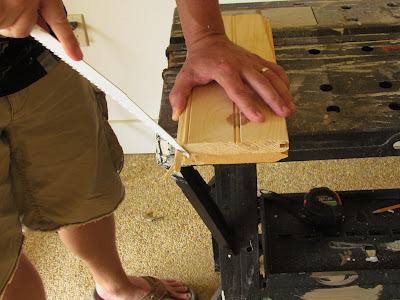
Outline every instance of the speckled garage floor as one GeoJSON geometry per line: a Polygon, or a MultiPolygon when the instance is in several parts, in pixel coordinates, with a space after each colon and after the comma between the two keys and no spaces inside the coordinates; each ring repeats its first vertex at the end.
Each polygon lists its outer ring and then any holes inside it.
{"type": "MultiPolygon", "coordinates": [[[[127,155],[122,179],[126,186],[126,198],[116,212],[118,246],[124,266],[128,274],[149,275],[166,278],[175,278],[193,287],[198,293],[201,300],[210,299],[220,283],[220,276],[214,273],[213,258],[210,233],[173,180],[164,180],[165,169],[155,163],[155,155],[127,155]]],[[[400,157],[381,158],[263,164],[258,165],[258,189],[266,189],[278,192],[304,192],[313,187],[324,186],[337,190],[381,189],[398,188],[400,173],[400,157]]],[[[67,300],[89,299],[94,286],[91,276],[82,263],[67,251],[60,241],[56,233],[27,233],[24,251],[36,266],[42,276],[47,291],[48,299],[67,300]]],[[[198,167],[200,172],[207,181],[213,176],[213,167],[198,167]]]]}

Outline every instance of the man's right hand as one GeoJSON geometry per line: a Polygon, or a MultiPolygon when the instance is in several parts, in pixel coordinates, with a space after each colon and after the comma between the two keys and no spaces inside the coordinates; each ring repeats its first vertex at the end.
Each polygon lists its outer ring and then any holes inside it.
{"type": "Polygon", "coordinates": [[[0,35],[13,38],[20,38],[27,37],[36,23],[41,25],[41,19],[38,13],[39,9],[44,20],[51,28],[61,43],[66,53],[74,60],[81,60],[83,55],[80,49],[79,44],[73,32],[66,16],[63,4],[61,0],[0,0],[0,35]]]}

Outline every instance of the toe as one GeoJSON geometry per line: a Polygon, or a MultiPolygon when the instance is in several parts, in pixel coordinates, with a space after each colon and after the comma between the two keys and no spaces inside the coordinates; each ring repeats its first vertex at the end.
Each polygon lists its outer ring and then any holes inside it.
{"type": "Polygon", "coordinates": [[[189,288],[176,281],[171,281],[165,284],[169,292],[173,298],[178,299],[182,299],[182,300],[191,298],[191,294],[189,292],[189,288]]]}
{"type": "Polygon", "coordinates": [[[174,299],[181,300],[191,299],[191,294],[189,293],[174,293],[172,294],[171,294],[174,299]]]}
{"type": "Polygon", "coordinates": [[[174,288],[175,292],[180,293],[185,293],[189,291],[188,287],[181,285],[182,286],[178,286],[174,288]]]}

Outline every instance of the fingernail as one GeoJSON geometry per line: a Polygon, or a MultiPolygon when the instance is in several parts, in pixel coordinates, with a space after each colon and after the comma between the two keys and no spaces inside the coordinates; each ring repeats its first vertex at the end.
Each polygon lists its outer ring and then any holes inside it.
{"type": "Polygon", "coordinates": [[[177,109],[173,108],[172,117],[172,118],[174,121],[178,121],[179,119],[180,113],[177,109]]]}
{"type": "Polygon", "coordinates": [[[264,120],[264,116],[261,111],[256,111],[255,113],[258,118],[264,120]]]}
{"type": "Polygon", "coordinates": [[[76,47],[72,49],[72,54],[70,54],[71,58],[76,61],[79,61],[83,59],[83,53],[80,47],[78,46],[76,46],[76,47]]]}
{"type": "Polygon", "coordinates": [[[80,47],[78,47],[77,52],[79,56],[81,59],[82,60],[84,56],[82,51],[80,47]]]}
{"type": "Polygon", "coordinates": [[[282,111],[286,113],[290,113],[291,112],[288,107],[284,105],[283,107],[282,105],[282,111]]]}

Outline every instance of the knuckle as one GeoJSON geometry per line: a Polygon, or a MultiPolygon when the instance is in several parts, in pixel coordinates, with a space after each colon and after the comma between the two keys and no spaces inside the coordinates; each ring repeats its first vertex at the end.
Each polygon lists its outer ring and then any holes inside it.
{"type": "Polygon", "coordinates": [[[169,93],[169,98],[170,102],[174,102],[178,100],[180,98],[181,94],[178,90],[174,89],[169,93]]]}
{"type": "Polygon", "coordinates": [[[271,103],[275,103],[279,104],[284,102],[283,101],[279,96],[272,96],[267,100],[271,103]]]}
{"type": "Polygon", "coordinates": [[[238,107],[241,112],[245,113],[245,114],[254,112],[255,107],[256,107],[252,102],[248,101],[243,101],[239,102],[235,102],[235,103],[238,107]]]}
{"type": "Polygon", "coordinates": [[[192,80],[195,76],[195,71],[191,68],[184,65],[180,71],[178,73],[176,77],[176,82],[184,82],[192,80]]]}
{"type": "Polygon", "coordinates": [[[19,33],[14,34],[14,37],[19,38],[24,38],[29,36],[30,34],[30,30],[25,30],[21,31],[17,32],[19,33]]]}
{"type": "Polygon", "coordinates": [[[258,55],[254,53],[248,53],[248,56],[252,59],[258,61],[262,58],[258,55]]]}
{"type": "Polygon", "coordinates": [[[171,91],[168,96],[171,103],[176,97],[176,95],[174,91],[171,91]]]}
{"type": "Polygon", "coordinates": [[[168,96],[170,104],[174,106],[180,106],[184,101],[185,103],[186,99],[187,96],[182,88],[178,87],[175,85],[171,91],[168,96]]]}
{"type": "Polygon", "coordinates": [[[285,72],[284,68],[279,65],[276,65],[276,72],[281,73],[285,73],[285,72]]]}
{"type": "Polygon", "coordinates": [[[247,89],[244,87],[237,86],[233,88],[232,89],[232,94],[237,98],[241,98],[248,97],[249,95],[247,89]]]}
{"type": "Polygon", "coordinates": [[[233,73],[235,69],[233,65],[228,62],[224,60],[222,60],[218,62],[218,68],[222,73],[227,74],[231,74],[233,73]]]}
{"type": "Polygon", "coordinates": [[[248,111],[252,109],[253,107],[253,105],[249,102],[246,101],[242,103],[241,104],[240,106],[241,110],[246,111],[248,111]]]}

